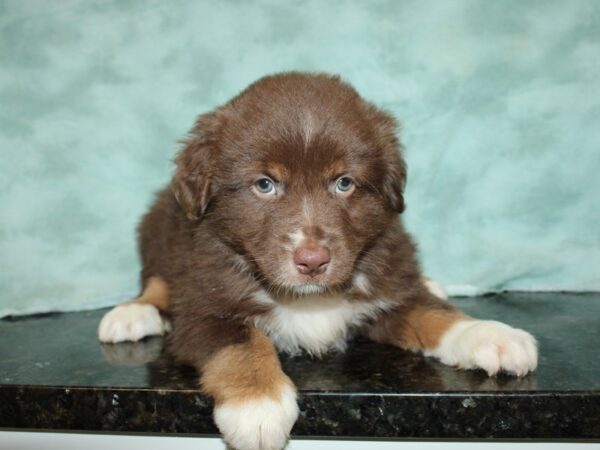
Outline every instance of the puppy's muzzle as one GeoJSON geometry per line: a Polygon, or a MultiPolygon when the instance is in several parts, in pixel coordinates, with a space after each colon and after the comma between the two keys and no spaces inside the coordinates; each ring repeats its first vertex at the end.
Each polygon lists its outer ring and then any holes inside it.
{"type": "Polygon", "coordinates": [[[305,275],[312,277],[314,277],[325,272],[329,264],[331,258],[329,249],[313,241],[309,241],[304,243],[295,250],[293,256],[294,263],[299,273],[305,275]]]}

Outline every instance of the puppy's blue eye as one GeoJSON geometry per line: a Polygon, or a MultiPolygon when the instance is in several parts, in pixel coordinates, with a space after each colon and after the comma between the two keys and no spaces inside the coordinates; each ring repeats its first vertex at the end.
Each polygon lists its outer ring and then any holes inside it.
{"type": "Polygon", "coordinates": [[[259,178],[254,184],[255,189],[261,194],[267,195],[271,195],[275,194],[275,186],[273,182],[273,181],[268,178],[259,178]]]}
{"type": "Polygon", "coordinates": [[[349,193],[354,187],[354,183],[352,179],[348,177],[341,177],[337,180],[336,184],[336,188],[335,189],[337,193],[349,193]]]}

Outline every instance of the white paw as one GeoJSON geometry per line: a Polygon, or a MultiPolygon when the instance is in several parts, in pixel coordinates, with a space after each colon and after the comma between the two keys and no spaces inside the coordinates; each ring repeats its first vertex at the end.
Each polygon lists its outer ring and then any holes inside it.
{"type": "Polygon", "coordinates": [[[503,323],[495,321],[471,320],[462,320],[453,325],[443,336],[439,345],[436,349],[425,352],[426,356],[433,356],[439,358],[443,363],[467,369],[481,368],[491,376],[501,371],[523,376],[537,367],[537,344],[535,338],[525,331],[511,327],[503,323]]]}
{"type": "Polygon", "coordinates": [[[126,341],[137,341],[147,336],[156,335],[162,335],[166,332],[170,331],[170,325],[168,321],[161,316],[157,308],[149,304],[127,303],[116,307],[103,316],[98,328],[98,336],[100,341],[106,343],[114,343],[126,341]]]}
{"type": "Polygon", "coordinates": [[[294,388],[286,384],[282,390],[279,401],[266,396],[240,402],[230,401],[215,406],[214,413],[214,419],[225,441],[231,446],[238,450],[280,450],[284,448],[289,437],[290,431],[296,420],[299,412],[296,400],[296,393],[294,388]]]}
{"type": "Polygon", "coordinates": [[[427,289],[430,293],[443,300],[448,300],[448,295],[443,287],[440,283],[433,279],[426,277],[422,277],[421,280],[423,284],[427,289]]]}

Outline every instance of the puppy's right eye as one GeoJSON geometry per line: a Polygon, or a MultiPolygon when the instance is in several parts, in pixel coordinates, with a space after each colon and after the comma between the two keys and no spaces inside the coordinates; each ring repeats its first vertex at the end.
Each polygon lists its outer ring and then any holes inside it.
{"type": "Polygon", "coordinates": [[[253,187],[256,193],[262,196],[268,196],[276,194],[276,190],[274,182],[268,178],[264,177],[259,179],[254,183],[253,187]]]}

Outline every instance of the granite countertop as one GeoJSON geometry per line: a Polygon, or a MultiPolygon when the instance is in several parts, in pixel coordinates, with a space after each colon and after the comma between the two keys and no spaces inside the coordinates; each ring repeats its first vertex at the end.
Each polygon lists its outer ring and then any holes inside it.
{"type": "MultiPolygon", "coordinates": [[[[504,321],[532,332],[540,342],[539,371],[520,379],[507,376],[488,378],[482,371],[462,371],[447,367],[433,360],[361,339],[354,340],[345,354],[331,354],[318,361],[307,357],[283,358],[283,367],[298,386],[301,415],[293,430],[293,436],[476,439],[600,439],[600,294],[572,294],[556,293],[534,294],[512,293],[493,296],[450,300],[474,316],[504,321]]],[[[0,321],[0,428],[68,431],[170,433],[196,435],[216,435],[217,431],[211,419],[212,402],[196,389],[194,370],[176,365],[163,349],[163,339],[153,338],[137,343],[102,345],[96,340],[96,327],[105,310],[4,319],[0,321]]]]}

